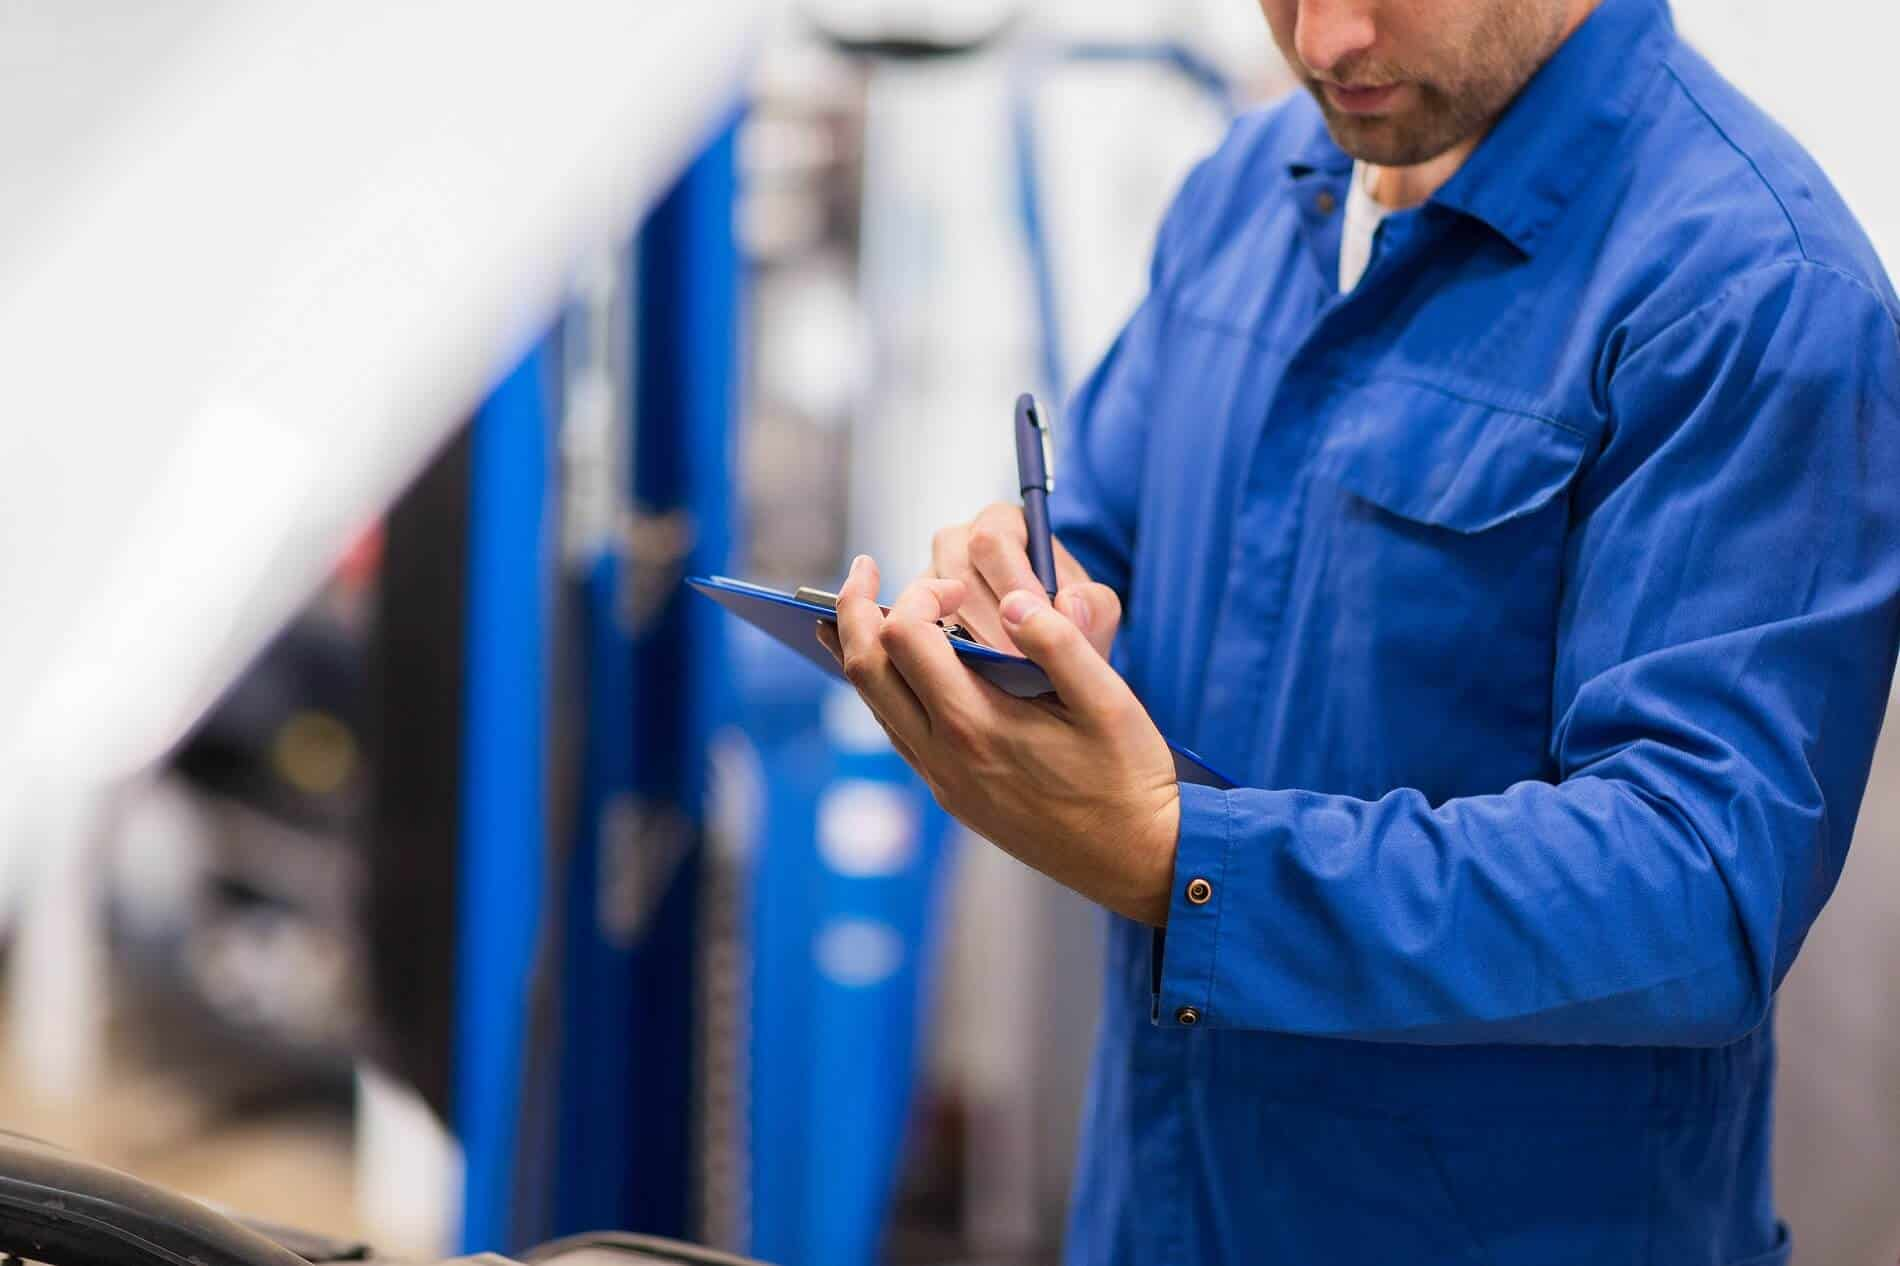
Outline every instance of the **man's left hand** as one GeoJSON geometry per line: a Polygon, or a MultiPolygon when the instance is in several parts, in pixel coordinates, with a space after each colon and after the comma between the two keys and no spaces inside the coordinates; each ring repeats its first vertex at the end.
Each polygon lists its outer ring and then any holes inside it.
{"type": "Polygon", "coordinates": [[[839,594],[837,631],[821,624],[819,634],[906,761],[919,772],[946,811],[1020,860],[1119,914],[1159,927],[1167,921],[1179,816],[1179,792],[1170,750],[1138,699],[1077,626],[1037,591],[1017,590],[1005,596],[1000,609],[1005,629],[1023,653],[1043,668],[1057,691],[1055,698],[1020,700],[992,686],[963,665],[936,622],[955,613],[965,598],[960,580],[921,579],[904,591],[886,616],[877,605],[878,568],[868,557],[859,557],[839,594]]]}

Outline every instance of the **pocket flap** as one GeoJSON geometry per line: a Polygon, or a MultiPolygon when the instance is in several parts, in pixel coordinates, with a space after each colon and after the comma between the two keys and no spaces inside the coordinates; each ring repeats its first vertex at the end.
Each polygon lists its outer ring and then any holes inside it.
{"type": "Polygon", "coordinates": [[[1386,381],[1346,387],[1329,411],[1336,418],[1316,457],[1315,471],[1357,496],[1403,518],[1464,533],[1479,532],[1537,510],[1564,489],[1577,473],[1588,447],[1583,435],[1558,423],[1525,413],[1483,404],[1424,385],[1386,381]]]}

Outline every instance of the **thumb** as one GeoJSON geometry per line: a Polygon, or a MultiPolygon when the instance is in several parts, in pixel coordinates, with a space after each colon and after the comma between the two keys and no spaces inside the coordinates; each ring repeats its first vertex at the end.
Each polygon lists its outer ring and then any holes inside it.
{"type": "Polygon", "coordinates": [[[1065,707],[1076,717],[1096,725],[1109,725],[1131,695],[1126,684],[1071,619],[1061,617],[1041,591],[1016,590],[1006,595],[999,607],[1004,626],[1023,653],[1045,671],[1065,707]]]}
{"type": "Polygon", "coordinates": [[[1104,659],[1108,657],[1118,630],[1122,609],[1119,597],[1111,587],[1098,582],[1084,582],[1064,587],[1054,599],[1055,608],[1070,619],[1085,635],[1089,642],[1104,659]]]}

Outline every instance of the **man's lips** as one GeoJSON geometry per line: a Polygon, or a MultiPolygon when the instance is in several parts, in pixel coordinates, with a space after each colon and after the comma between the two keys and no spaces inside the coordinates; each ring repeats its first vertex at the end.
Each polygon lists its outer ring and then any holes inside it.
{"type": "Polygon", "coordinates": [[[1321,85],[1329,101],[1341,111],[1352,114],[1375,114],[1389,106],[1397,96],[1403,85],[1396,83],[1379,86],[1351,87],[1328,82],[1321,85]]]}

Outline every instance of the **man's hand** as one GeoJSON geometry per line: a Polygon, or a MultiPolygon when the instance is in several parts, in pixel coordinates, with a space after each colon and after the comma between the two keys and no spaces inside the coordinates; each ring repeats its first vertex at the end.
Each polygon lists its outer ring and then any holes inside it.
{"type": "MultiPolygon", "coordinates": [[[[933,539],[930,576],[963,582],[965,588],[954,618],[988,645],[1014,653],[1021,653],[998,613],[1002,597],[1015,590],[1043,591],[1027,555],[1027,530],[1020,505],[998,502],[985,508],[972,521],[940,530],[933,539]]],[[[1055,607],[1079,627],[1106,658],[1122,615],[1119,597],[1108,586],[1094,582],[1059,540],[1053,541],[1058,583],[1055,607]]]]}
{"type": "Polygon", "coordinates": [[[968,610],[969,593],[963,580],[923,577],[904,591],[886,617],[877,605],[878,569],[869,558],[859,557],[839,594],[837,630],[821,624],[820,635],[907,762],[920,773],[946,811],[1017,858],[1114,911],[1157,926],[1166,923],[1179,821],[1179,794],[1170,750],[1144,709],[1095,644],[1034,585],[1004,593],[995,617],[1013,645],[1046,670],[1057,697],[1023,701],[1000,691],[966,668],[935,621],[968,610]]]}

